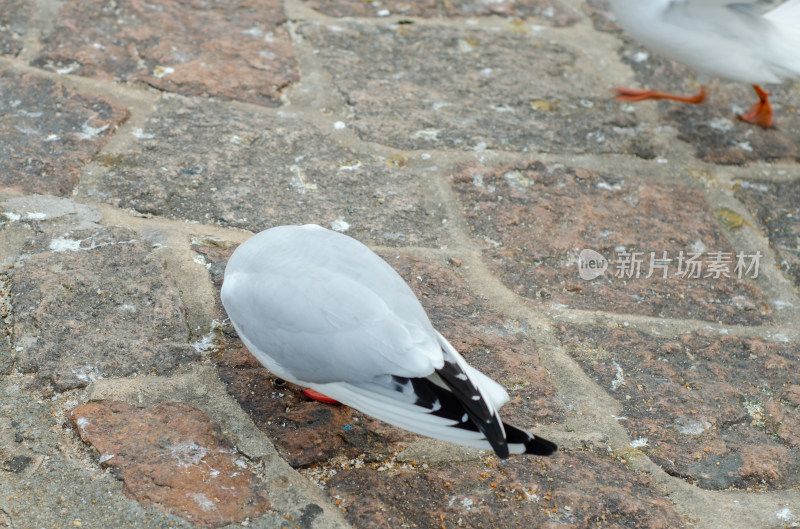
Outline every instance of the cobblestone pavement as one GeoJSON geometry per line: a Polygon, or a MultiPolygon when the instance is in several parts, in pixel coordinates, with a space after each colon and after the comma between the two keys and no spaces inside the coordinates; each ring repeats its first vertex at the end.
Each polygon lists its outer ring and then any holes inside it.
{"type": "Polygon", "coordinates": [[[800,85],[770,86],[777,127],[766,131],[734,119],[754,101],[750,86],[712,82],[710,102],[699,107],[662,102],[626,105],[611,100],[611,86],[626,85],[685,92],[697,89],[691,71],[649,53],[620,32],[603,0],[522,0],[507,2],[351,0],[115,1],[0,0],[0,528],[112,527],[737,528],[800,528],[800,85]],[[342,231],[370,245],[408,280],[437,326],[471,362],[510,389],[507,418],[560,444],[555,457],[499,460],[486,453],[417,437],[344,408],[309,402],[296,388],[272,377],[250,357],[227,322],[218,295],[226,259],[255,231],[282,224],[313,222],[342,231]],[[584,281],[578,267],[583,248],[609,260],[604,275],[584,281]]]}

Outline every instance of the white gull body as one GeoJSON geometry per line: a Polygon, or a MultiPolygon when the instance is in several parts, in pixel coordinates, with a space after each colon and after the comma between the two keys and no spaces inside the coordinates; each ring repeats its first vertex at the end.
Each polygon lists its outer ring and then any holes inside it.
{"type": "Polygon", "coordinates": [[[238,247],[227,264],[221,295],[224,306],[241,339],[256,358],[277,377],[314,390],[372,416],[419,434],[479,448],[492,448],[502,458],[511,453],[551,454],[557,445],[502,422],[496,412],[510,397],[500,385],[467,364],[461,355],[434,329],[421,305],[407,284],[386,262],[354,238],[313,225],[277,227],[261,232],[238,247]]]}

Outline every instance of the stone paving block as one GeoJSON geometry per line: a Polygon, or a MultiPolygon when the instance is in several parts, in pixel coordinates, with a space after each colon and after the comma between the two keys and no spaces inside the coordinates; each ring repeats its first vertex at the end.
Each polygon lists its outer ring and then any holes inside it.
{"type": "Polygon", "coordinates": [[[281,90],[299,79],[296,55],[283,25],[286,20],[279,1],[240,0],[222,3],[210,3],[197,0],[186,2],[175,0],[132,1],[110,5],[102,0],[62,3],[53,30],[42,39],[43,49],[32,65],[60,72],[116,81],[141,82],[161,90],[189,95],[206,95],[272,106],[280,105],[281,90]]]}
{"type": "Polygon", "coordinates": [[[107,138],[130,115],[126,109],[102,97],[75,93],[52,81],[38,76],[2,71],[0,75],[0,189],[9,188],[28,193],[47,193],[65,196],[72,191],[79,178],[79,169],[85,164],[105,145],[107,138]]]}
{"type": "Polygon", "coordinates": [[[86,527],[97,528],[136,527],[158,529],[168,527],[192,528],[188,522],[153,508],[148,509],[123,494],[121,483],[106,472],[98,472],[96,466],[88,463],[87,453],[79,448],[80,442],[65,414],[67,410],[79,404],[74,394],[54,392],[51,386],[43,386],[32,376],[17,373],[0,378],[0,527],[25,528],[45,528],[86,527]]]}
{"type": "Polygon", "coordinates": [[[23,49],[22,38],[28,33],[28,25],[32,15],[32,3],[9,0],[2,0],[0,3],[0,56],[15,56],[23,49]]]}
{"type": "Polygon", "coordinates": [[[168,373],[183,362],[197,360],[199,353],[187,344],[188,334],[177,289],[164,281],[166,271],[160,258],[130,230],[117,228],[51,233],[39,226],[43,233],[32,238],[26,254],[17,260],[10,274],[14,317],[13,340],[17,369],[51,380],[58,390],[84,386],[94,379],[135,374],[168,373]]]}
{"type": "Polygon", "coordinates": [[[660,495],[649,476],[628,470],[621,461],[586,452],[560,453],[552,458],[516,457],[500,463],[493,457],[469,462],[436,465],[386,462],[382,464],[359,464],[337,468],[334,475],[323,473],[325,489],[345,512],[348,520],[357,527],[393,528],[398,526],[419,527],[511,528],[528,527],[551,529],[562,527],[656,528],[660,529],[689,527],[688,523],[679,517],[669,501],[660,495]]]}
{"type": "MultiPolygon", "coordinates": [[[[771,310],[760,291],[744,280],[755,273],[755,268],[747,269],[756,259],[747,257],[738,279],[736,252],[756,256],[755,249],[731,247],[721,232],[700,191],[684,185],[653,182],[634,177],[594,172],[586,169],[558,166],[548,167],[538,161],[513,166],[491,167],[464,164],[453,174],[452,185],[461,202],[464,215],[475,241],[482,246],[485,260],[508,288],[536,303],[574,308],[674,318],[681,317],[735,324],[753,325],[771,320],[771,310]],[[578,267],[580,251],[592,249],[609,261],[606,273],[591,281],[581,280],[578,267]],[[676,275],[681,251],[686,259],[696,253],[703,266],[682,277],[676,275]],[[730,261],[716,277],[712,262],[724,263],[726,256],[730,261]],[[634,251],[642,253],[638,271],[632,264],[634,251]],[[658,262],[665,254],[670,261],[658,262]]],[[[684,261],[683,272],[689,271],[684,261]]]]}
{"type": "Polygon", "coordinates": [[[152,504],[168,512],[186,518],[201,527],[219,527],[263,514],[271,507],[267,492],[261,489],[257,475],[212,422],[200,411],[185,403],[173,402],[142,410],[120,402],[100,402],[81,405],[73,410],[70,417],[83,441],[89,443],[99,451],[101,466],[110,467],[115,476],[124,481],[126,493],[146,505],[152,504]]]}
{"type": "Polygon", "coordinates": [[[578,21],[578,17],[566,10],[562,4],[555,0],[523,0],[511,2],[503,0],[491,0],[487,2],[474,2],[467,0],[458,0],[439,2],[432,0],[368,0],[311,0],[307,2],[315,10],[330,16],[343,17],[341,16],[376,17],[395,15],[415,17],[469,17],[494,15],[501,16],[527,17],[532,16],[558,27],[574,25],[578,21]]]}
{"type": "MultiPolygon", "coordinates": [[[[470,293],[465,283],[448,265],[438,264],[402,254],[382,256],[404,277],[421,301],[434,325],[465,357],[473,365],[506,387],[512,400],[501,411],[505,420],[518,426],[535,430],[536,423],[556,423],[563,419],[564,410],[555,402],[555,391],[548,373],[535,355],[535,348],[525,329],[489,309],[484,302],[470,293]]],[[[226,327],[217,353],[211,356],[219,364],[220,376],[228,386],[228,390],[250,414],[258,426],[269,433],[282,455],[295,467],[304,466],[334,457],[354,457],[365,454],[369,460],[380,460],[396,450],[397,444],[413,441],[416,436],[371,418],[344,406],[328,406],[306,399],[298,387],[276,379],[240,344],[232,327],[226,327]]],[[[205,257],[210,267],[228,258],[233,249],[220,250],[221,245],[194,245],[205,257]]],[[[221,287],[222,275],[212,275],[216,287],[221,287]]]]}
{"type": "Polygon", "coordinates": [[[566,349],[600,385],[624,406],[619,421],[639,448],[669,473],[708,489],[789,489],[800,486],[800,356],[797,344],[746,337],[712,336],[699,332],[687,333],[672,339],[623,328],[579,327],[563,324],[558,331],[566,349]]]}
{"type": "MultiPolygon", "coordinates": [[[[674,126],[679,132],[678,138],[696,148],[695,156],[710,163],[739,164],[755,161],[772,161],[782,159],[800,160],[800,117],[796,114],[800,104],[800,91],[791,80],[782,84],[764,86],[770,94],[775,114],[774,118],[775,128],[768,130],[737,121],[736,114],[743,114],[758,99],[751,87],[740,83],[715,80],[709,84],[709,96],[704,104],[693,105],[667,101],[657,102],[661,124],[674,126]]],[[[589,0],[583,9],[590,14],[596,30],[619,34],[623,42],[618,53],[623,61],[631,67],[640,86],[630,87],[659,90],[663,92],[693,95],[699,91],[696,73],[689,68],[664,58],[639,45],[620,28],[607,0],[589,0]]]]}
{"type": "Polygon", "coordinates": [[[776,260],[779,264],[781,269],[800,287],[800,231],[800,187],[797,182],[774,183],[751,181],[742,181],[736,185],[735,196],[743,202],[766,230],[770,243],[776,254],[776,260]]]}
{"type": "Polygon", "coordinates": [[[359,157],[350,151],[338,146],[312,126],[294,118],[263,116],[206,101],[187,101],[168,99],[161,103],[144,130],[138,133],[140,140],[126,153],[101,155],[97,161],[108,169],[94,183],[81,186],[81,195],[145,213],[259,231],[276,225],[314,223],[344,231],[361,239],[391,245],[435,245],[442,221],[424,185],[423,175],[372,156],[359,157]]]}
{"type": "Polygon", "coordinates": [[[625,152],[644,158],[655,158],[658,154],[652,132],[638,125],[635,113],[625,111],[604,92],[598,98],[597,81],[577,60],[577,52],[534,36],[522,39],[511,31],[481,32],[442,27],[348,23],[336,26],[309,23],[298,26],[298,31],[318,49],[326,68],[353,111],[352,127],[363,140],[377,142],[404,149],[488,149],[581,153],[625,152]]]}

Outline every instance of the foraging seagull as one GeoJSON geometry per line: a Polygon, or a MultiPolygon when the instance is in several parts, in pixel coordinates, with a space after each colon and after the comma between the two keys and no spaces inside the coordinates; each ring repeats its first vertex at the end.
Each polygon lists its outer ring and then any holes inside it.
{"type": "Polygon", "coordinates": [[[433,326],[408,284],[382,259],[354,238],[313,225],[276,227],[257,234],[238,247],[227,264],[220,296],[232,323],[246,347],[274,375],[310,389],[309,396],[324,395],[381,420],[419,434],[456,443],[493,450],[502,458],[521,453],[548,455],[556,451],[556,444],[502,422],[497,411],[510,397],[501,386],[471,366],[433,326]]]}
{"type": "Polygon", "coordinates": [[[760,100],[752,106],[746,114],[736,116],[741,120],[767,128],[772,125],[772,108],[767,93],[760,85],[766,83],[778,83],[787,78],[800,77],[800,0],[788,0],[771,9],[763,0],[611,0],[611,5],[621,26],[636,39],[659,54],[687,65],[697,71],[702,86],[696,96],[681,96],[654,91],[615,88],[618,101],[639,101],[649,99],[666,99],[695,104],[703,102],[706,97],[705,83],[710,76],[752,84],[760,100]]]}

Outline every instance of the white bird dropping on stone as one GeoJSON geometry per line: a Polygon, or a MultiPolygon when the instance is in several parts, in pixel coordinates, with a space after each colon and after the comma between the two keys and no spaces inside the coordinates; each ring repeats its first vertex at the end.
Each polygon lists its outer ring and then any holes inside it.
{"type": "Polygon", "coordinates": [[[354,238],[313,225],[276,227],[257,234],[236,249],[226,267],[221,297],[231,322],[250,351],[273,375],[313,390],[384,421],[419,434],[465,445],[494,450],[500,458],[508,457],[510,453],[548,455],[556,451],[556,444],[502,422],[497,411],[510,397],[500,385],[467,364],[463,357],[434,329],[416,297],[400,276],[382,259],[354,238]]]}

